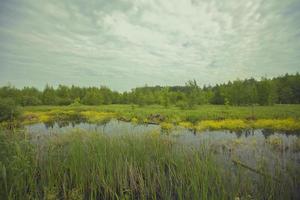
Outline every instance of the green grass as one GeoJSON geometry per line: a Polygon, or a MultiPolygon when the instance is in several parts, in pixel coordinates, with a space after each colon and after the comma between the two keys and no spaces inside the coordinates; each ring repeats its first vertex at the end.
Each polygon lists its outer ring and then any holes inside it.
{"type": "MultiPolygon", "coordinates": [[[[288,179],[282,178],[280,173],[276,174],[278,182],[269,177],[261,176],[241,167],[235,166],[228,160],[227,166],[219,164],[214,154],[204,148],[196,149],[174,144],[170,138],[158,137],[154,135],[136,136],[109,137],[102,134],[79,132],[50,136],[39,136],[37,141],[30,139],[29,135],[22,132],[8,133],[0,132],[0,160],[0,199],[218,199],[291,199],[295,198],[295,189],[299,176],[292,171],[288,179]]],[[[262,164],[260,170],[264,169],[262,164]]],[[[269,173],[267,170],[262,173],[269,173]]]]}

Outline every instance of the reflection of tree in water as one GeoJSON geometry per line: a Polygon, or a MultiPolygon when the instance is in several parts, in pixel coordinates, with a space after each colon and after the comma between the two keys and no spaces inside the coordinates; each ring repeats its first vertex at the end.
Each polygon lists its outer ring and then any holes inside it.
{"type": "Polygon", "coordinates": [[[71,124],[72,128],[76,127],[74,126],[78,124],[76,121],[72,121],[71,124]]]}
{"type": "Polygon", "coordinates": [[[97,122],[97,126],[102,126],[103,128],[103,132],[104,134],[105,130],[106,125],[112,120],[109,118],[107,118],[101,121],[97,122]]]}
{"type": "Polygon", "coordinates": [[[81,118],[82,119],[75,118],[75,119],[59,120],[53,120],[46,122],[44,122],[44,124],[46,128],[46,129],[53,128],[54,128],[55,124],[57,124],[59,128],[61,128],[66,127],[71,125],[74,128],[76,125],[86,122],[86,120],[81,118]]]}
{"type": "Polygon", "coordinates": [[[88,121],[86,119],[82,118],[77,118],[79,119],[74,119],[68,122],[71,124],[72,128],[75,128],[75,126],[81,124],[81,123],[85,123],[88,121]]]}
{"type": "Polygon", "coordinates": [[[237,137],[238,138],[240,138],[243,134],[243,136],[248,137],[254,135],[254,132],[256,132],[252,129],[248,129],[250,130],[239,130],[235,131],[235,133],[237,137]]]}
{"type": "Polygon", "coordinates": [[[191,128],[187,129],[193,134],[196,135],[197,133],[197,129],[195,128],[191,128]]]}
{"type": "Polygon", "coordinates": [[[53,128],[55,123],[54,121],[47,121],[49,122],[44,122],[44,126],[45,124],[46,129],[53,128]]]}
{"type": "Polygon", "coordinates": [[[282,134],[293,136],[297,136],[298,137],[300,133],[299,131],[286,131],[281,133],[284,133],[282,134]]]}
{"type": "Polygon", "coordinates": [[[57,126],[58,124],[59,128],[63,128],[64,127],[69,126],[70,122],[68,121],[57,121],[57,126]]]}
{"type": "MultiPolygon", "coordinates": [[[[243,135],[243,131],[242,130],[238,130],[233,132],[235,133],[237,137],[238,138],[239,138],[243,135]]],[[[232,131],[230,131],[231,132],[232,134],[232,131]]]]}
{"type": "Polygon", "coordinates": [[[274,134],[274,131],[270,129],[262,129],[262,131],[261,131],[265,138],[266,140],[270,135],[274,134]]]}

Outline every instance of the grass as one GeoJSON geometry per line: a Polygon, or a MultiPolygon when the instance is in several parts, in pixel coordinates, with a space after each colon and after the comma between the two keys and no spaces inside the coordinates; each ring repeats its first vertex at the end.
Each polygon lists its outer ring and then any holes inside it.
{"type": "MultiPolygon", "coordinates": [[[[292,172],[290,178],[284,179],[279,172],[276,176],[281,182],[274,181],[271,177],[261,176],[246,169],[235,165],[229,161],[226,165],[220,165],[215,155],[204,148],[196,149],[174,144],[171,138],[165,137],[158,137],[152,134],[141,136],[128,136],[111,137],[100,134],[83,132],[73,132],[65,134],[50,136],[39,136],[35,140],[28,134],[21,131],[12,133],[0,132],[0,160],[0,199],[218,199],[295,199],[297,194],[295,189],[299,176],[292,172]]],[[[266,174],[270,173],[261,166],[259,170],[266,174]]]]}
{"type": "Polygon", "coordinates": [[[141,107],[134,105],[112,105],[90,106],[82,106],[40,106],[24,107],[23,110],[35,112],[40,111],[49,111],[57,109],[66,111],[70,110],[77,111],[87,111],[110,112],[117,113],[118,115],[128,119],[135,117],[139,119],[144,119],[153,114],[160,114],[166,117],[166,120],[170,121],[188,121],[193,120],[190,118],[196,118],[196,120],[209,120],[232,119],[247,119],[251,118],[260,119],[282,119],[289,118],[300,119],[300,105],[285,105],[263,106],[255,106],[253,110],[251,106],[238,106],[210,105],[202,105],[198,106],[194,109],[188,110],[181,110],[180,108],[171,106],[168,108],[164,108],[163,106],[155,105],[141,107]]]}
{"type": "Polygon", "coordinates": [[[168,128],[178,125],[188,128],[196,129],[200,131],[207,130],[215,130],[224,129],[229,130],[252,129],[268,129],[278,131],[296,131],[300,130],[300,105],[286,105],[264,106],[249,107],[245,106],[237,107],[217,105],[205,105],[199,106],[192,110],[182,110],[176,107],[165,108],[161,106],[149,106],[141,107],[129,105],[119,105],[85,106],[47,106],[23,107],[23,123],[26,124],[30,123],[54,121],[71,120],[84,120],[93,123],[100,123],[111,118],[117,118],[124,121],[130,121],[134,123],[152,123],[161,124],[163,127],[168,128]]]}

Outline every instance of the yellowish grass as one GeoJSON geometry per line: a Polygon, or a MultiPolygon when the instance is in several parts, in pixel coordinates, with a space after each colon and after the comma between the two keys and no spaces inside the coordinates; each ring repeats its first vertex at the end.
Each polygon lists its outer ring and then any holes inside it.
{"type": "MultiPolygon", "coordinates": [[[[292,119],[260,119],[253,121],[249,120],[233,119],[228,119],[224,120],[205,120],[201,121],[196,125],[196,129],[199,131],[208,130],[232,130],[253,129],[269,129],[279,131],[289,131],[300,130],[300,123],[298,120],[292,119]]],[[[190,126],[187,124],[183,124],[183,127],[190,126]]]]}
{"type": "Polygon", "coordinates": [[[79,113],[81,114],[81,115],[86,118],[89,122],[94,123],[100,122],[105,120],[113,118],[115,115],[114,113],[106,112],[89,111],[83,111],[79,113]]]}
{"type": "Polygon", "coordinates": [[[280,130],[285,131],[300,130],[300,122],[297,120],[293,119],[289,118],[291,119],[261,119],[257,120],[252,123],[252,128],[259,129],[266,128],[264,129],[280,130]]]}
{"type": "Polygon", "coordinates": [[[249,124],[244,121],[245,120],[235,119],[229,119],[227,120],[222,120],[218,121],[214,120],[206,120],[202,121],[197,124],[196,128],[198,131],[209,130],[220,130],[224,129],[233,130],[237,130],[249,128],[249,124]]]}

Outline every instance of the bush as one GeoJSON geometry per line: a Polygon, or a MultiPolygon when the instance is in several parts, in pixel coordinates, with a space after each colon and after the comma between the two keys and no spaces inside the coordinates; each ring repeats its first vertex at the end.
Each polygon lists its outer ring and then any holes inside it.
{"type": "Polygon", "coordinates": [[[57,98],[57,104],[61,106],[67,105],[71,105],[73,102],[71,99],[67,98],[57,98]]]}
{"type": "Polygon", "coordinates": [[[3,121],[12,120],[18,117],[20,114],[19,108],[13,99],[9,98],[4,98],[6,99],[0,99],[0,121],[3,121]]]}
{"type": "Polygon", "coordinates": [[[21,101],[22,106],[35,106],[40,105],[42,104],[41,100],[34,96],[23,96],[22,99],[22,103],[21,101]]]}
{"type": "Polygon", "coordinates": [[[189,108],[188,104],[184,101],[178,101],[175,106],[181,108],[179,109],[185,110],[189,108]]]}

